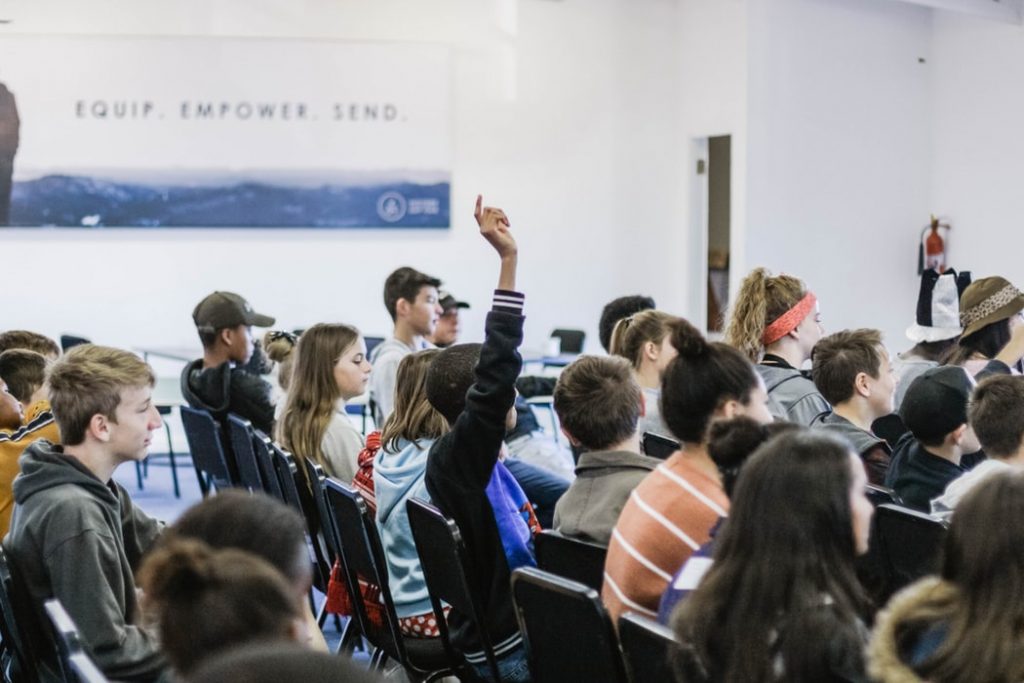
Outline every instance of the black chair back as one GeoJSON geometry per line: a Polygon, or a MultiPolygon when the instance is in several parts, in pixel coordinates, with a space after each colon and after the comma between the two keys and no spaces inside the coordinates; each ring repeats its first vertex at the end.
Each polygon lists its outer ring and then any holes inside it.
{"type": "Polygon", "coordinates": [[[571,329],[554,329],[550,336],[560,340],[560,349],[562,354],[578,354],[582,352],[585,339],[585,333],[583,330],[571,329]]]}
{"type": "Polygon", "coordinates": [[[0,635],[3,649],[10,659],[12,670],[9,677],[13,680],[35,681],[40,679],[36,657],[49,649],[43,650],[44,632],[25,588],[16,578],[5,548],[0,547],[0,635]]]}
{"type": "Polygon", "coordinates": [[[674,681],[673,668],[669,660],[671,651],[675,644],[675,637],[670,629],[655,621],[635,613],[629,612],[620,617],[618,623],[618,635],[624,657],[633,681],[674,681]]]}
{"type": "Polygon", "coordinates": [[[564,536],[552,530],[544,530],[534,538],[535,553],[538,567],[547,572],[579,582],[599,592],[602,587],[605,561],[608,549],[604,546],[564,536]]]}
{"type": "Polygon", "coordinates": [[[611,620],[597,592],[586,585],[530,567],[514,570],[511,581],[513,597],[520,626],[526,641],[532,679],[536,683],[560,683],[564,681],[604,681],[610,683],[628,683],[627,675],[611,620]]]}
{"type": "Polygon", "coordinates": [[[677,441],[665,436],[650,432],[644,432],[642,439],[642,451],[648,456],[665,460],[681,448],[680,443],[677,441]]]}
{"type": "Polygon", "coordinates": [[[78,652],[69,657],[70,667],[77,679],[78,683],[109,683],[109,681],[90,658],[83,652],[78,652]]]}
{"type": "Polygon", "coordinates": [[[88,344],[92,343],[90,339],[76,335],[66,334],[62,334],[60,337],[61,350],[65,353],[76,346],[88,344]]]}
{"type": "Polygon", "coordinates": [[[298,511],[306,522],[312,554],[311,558],[314,566],[314,585],[318,591],[326,594],[331,568],[323,543],[318,515],[303,474],[299,473],[294,457],[276,443],[271,443],[271,450],[284,498],[284,502],[298,511]]]}
{"type": "Polygon", "coordinates": [[[284,495],[272,454],[272,442],[270,438],[258,430],[254,430],[253,446],[255,459],[264,487],[264,491],[273,498],[286,503],[284,495]]]}
{"type": "Polygon", "coordinates": [[[938,570],[938,560],[948,527],[942,520],[912,509],[884,503],[875,510],[880,544],[889,568],[891,591],[895,591],[921,577],[938,570]]]}
{"type": "Polygon", "coordinates": [[[341,553],[336,541],[337,536],[334,526],[334,518],[328,505],[326,497],[326,482],[327,478],[323,469],[320,465],[306,458],[303,462],[305,470],[305,478],[309,486],[312,502],[316,509],[318,530],[322,537],[327,550],[329,559],[332,563],[341,553]]]}
{"type": "Polygon", "coordinates": [[[878,485],[866,484],[866,495],[874,507],[876,508],[884,504],[901,505],[902,501],[893,489],[878,485]]]}
{"type": "Polygon", "coordinates": [[[369,336],[365,336],[364,339],[366,346],[366,358],[370,358],[371,355],[374,349],[386,339],[383,337],[369,336]]]}
{"type": "Polygon", "coordinates": [[[227,423],[232,449],[242,484],[251,491],[263,491],[264,487],[257,463],[254,448],[254,435],[252,425],[250,421],[234,414],[228,414],[227,423]]]}
{"type": "Polygon", "coordinates": [[[489,634],[484,627],[483,612],[473,591],[467,575],[468,558],[466,549],[457,524],[443,515],[436,507],[419,499],[413,498],[407,502],[407,514],[435,615],[436,622],[447,647],[450,647],[450,636],[442,606],[442,601],[471,622],[478,635],[495,683],[501,679],[489,634]]]}
{"type": "Polygon", "coordinates": [[[232,478],[224,451],[220,427],[209,412],[184,405],[180,407],[181,418],[203,496],[208,495],[211,483],[216,489],[226,489],[232,487],[232,478]]]}
{"type": "Polygon", "coordinates": [[[62,670],[66,681],[70,683],[77,683],[78,679],[73,672],[70,661],[71,656],[84,651],[83,644],[77,628],[60,601],[55,598],[44,602],[44,608],[52,627],[62,670]]]}

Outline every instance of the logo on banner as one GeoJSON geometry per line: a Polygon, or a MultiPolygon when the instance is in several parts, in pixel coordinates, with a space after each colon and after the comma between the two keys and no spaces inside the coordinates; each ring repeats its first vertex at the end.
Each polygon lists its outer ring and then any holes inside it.
{"type": "Polygon", "coordinates": [[[382,220],[392,223],[400,221],[406,215],[408,206],[406,200],[402,194],[392,191],[382,193],[377,202],[377,211],[378,215],[382,220]]]}

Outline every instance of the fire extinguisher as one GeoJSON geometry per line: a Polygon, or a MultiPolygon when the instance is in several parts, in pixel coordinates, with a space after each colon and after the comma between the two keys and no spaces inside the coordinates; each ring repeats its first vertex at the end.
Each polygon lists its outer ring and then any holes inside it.
{"type": "Polygon", "coordinates": [[[918,270],[919,276],[925,269],[932,269],[939,273],[944,272],[947,268],[947,249],[946,244],[948,237],[948,232],[951,228],[950,224],[940,222],[936,216],[932,215],[929,224],[922,230],[919,249],[918,270]],[[945,239],[940,233],[940,229],[946,231],[945,239]]]}

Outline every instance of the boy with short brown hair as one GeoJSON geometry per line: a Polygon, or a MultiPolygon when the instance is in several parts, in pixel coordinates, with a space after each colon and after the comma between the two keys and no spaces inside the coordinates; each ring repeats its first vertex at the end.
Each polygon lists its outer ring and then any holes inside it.
{"type": "Polygon", "coordinates": [[[877,419],[893,412],[896,381],[880,331],[873,329],[856,329],[837,332],[820,340],[812,350],[812,378],[821,395],[833,406],[833,412],[815,424],[813,428],[824,428],[840,433],[848,440],[864,462],[870,484],[883,485],[890,460],[891,450],[887,442],[871,432],[871,424],[877,419]]]}

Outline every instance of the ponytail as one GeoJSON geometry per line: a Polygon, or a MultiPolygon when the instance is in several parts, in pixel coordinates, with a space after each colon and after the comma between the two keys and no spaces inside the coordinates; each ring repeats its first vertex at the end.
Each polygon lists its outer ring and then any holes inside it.
{"type": "Polygon", "coordinates": [[[783,274],[772,277],[767,269],[760,267],[755,269],[743,280],[734,302],[725,335],[726,343],[742,352],[754,364],[760,360],[765,350],[762,337],[767,326],[784,314],[804,297],[806,290],[802,282],[797,278],[783,274]]]}

